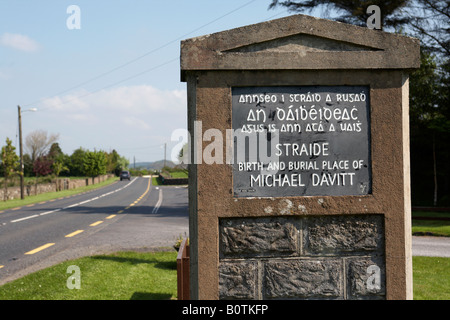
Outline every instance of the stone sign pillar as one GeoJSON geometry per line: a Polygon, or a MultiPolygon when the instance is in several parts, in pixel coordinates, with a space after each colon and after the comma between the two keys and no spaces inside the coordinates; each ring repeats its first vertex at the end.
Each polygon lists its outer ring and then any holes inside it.
{"type": "Polygon", "coordinates": [[[412,275],[410,213],[408,88],[408,71],[419,67],[419,43],[416,39],[303,15],[295,15],[284,18],[182,41],[181,46],[181,76],[188,89],[188,128],[190,135],[190,165],[189,174],[191,299],[412,299],[412,275]]]}

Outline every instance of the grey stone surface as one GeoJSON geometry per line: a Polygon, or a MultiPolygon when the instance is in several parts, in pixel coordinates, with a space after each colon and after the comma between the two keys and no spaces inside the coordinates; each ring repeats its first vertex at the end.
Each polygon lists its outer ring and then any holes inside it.
{"type": "Polygon", "coordinates": [[[221,219],[219,224],[220,244],[219,279],[219,295],[221,299],[385,299],[386,293],[383,217],[378,215],[334,215],[330,216],[301,216],[221,219]]]}
{"type": "Polygon", "coordinates": [[[251,262],[225,262],[220,264],[219,269],[219,295],[220,299],[256,299],[257,269],[257,262],[253,261],[251,262]]]}
{"type": "Polygon", "coordinates": [[[294,260],[288,260],[270,261],[265,266],[265,298],[272,299],[307,298],[337,298],[342,297],[342,265],[341,261],[332,259],[322,260],[296,259],[294,260]]]}
{"type": "Polygon", "coordinates": [[[383,247],[383,227],[382,216],[371,215],[369,216],[359,216],[357,217],[351,216],[317,217],[307,218],[304,236],[306,251],[312,254],[330,254],[351,253],[357,251],[363,252],[381,250],[383,247]]]}
{"type": "Polygon", "coordinates": [[[181,42],[181,79],[185,82],[186,72],[194,70],[309,70],[414,68],[419,67],[419,40],[396,34],[388,33],[338,22],[301,15],[294,15],[287,17],[185,40],[181,42]]]}
{"type": "Polygon", "coordinates": [[[247,257],[252,256],[273,256],[294,254],[297,250],[298,234],[298,229],[295,225],[296,221],[291,219],[289,220],[281,218],[274,219],[269,218],[265,219],[257,219],[253,220],[245,219],[231,219],[223,220],[220,224],[221,254],[226,257],[238,257],[243,255],[247,257]]]}
{"type": "Polygon", "coordinates": [[[347,285],[348,290],[347,291],[348,299],[380,299],[384,298],[385,292],[385,268],[383,259],[375,257],[362,257],[360,258],[352,258],[346,261],[346,276],[348,284],[347,285]]]}

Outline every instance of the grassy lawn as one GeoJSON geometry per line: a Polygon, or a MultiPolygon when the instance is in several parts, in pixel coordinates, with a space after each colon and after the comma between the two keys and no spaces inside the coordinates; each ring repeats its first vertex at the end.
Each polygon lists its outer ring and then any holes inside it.
{"type": "Polygon", "coordinates": [[[175,171],[177,172],[172,172],[170,173],[172,178],[188,178],[188,176],[187,172],[183,171],[175,171]]]}
{"type": "Polygon", "coordinates": [[[50,200],[69,196],[89,191],[103,187],[111,184],[119,180],[118,176],[107,180],[103,182],[97,184],[79,188],[54,192],[50,192],[37,195],[33,196],[26,196],[24,200],[18,199],[11,200],[5,201],[0,201],[0,211],[12,208],[24,206],[31,204],[50,200]]]}
{"type": "Polygon", "coordinates": [[[413,284],[414,300],[450,300],[450,258],[430,257],[413,257],[413,284]]]}
{"type": "Polygon", "coordinates": [[[177,251],[164,252],[143,253],[131,252],[119,252],[114,254],[86,257],[70,261],[42,270],[6,284],[0,287],[0,300],[153,300],[176,299],[177,293],[177,280],[176,261],[177,251]],[[67,273],[67,268],[72,265],[78,266],[80,271],[80,289],[68,289],[67,284],[69,277],[74,273],[67,273]]]}
{"type": "MultiPolygon", "coordinates": [[[[450,237],[450,220],[422,220],[412,219],[412,231],[413,235],[422,235],[443,236],[450,237]]],[[[417,211],[412,212],[413,217],[429,217],[450,218],[450,213],[446,212],[433,212],[417,211]]]]}

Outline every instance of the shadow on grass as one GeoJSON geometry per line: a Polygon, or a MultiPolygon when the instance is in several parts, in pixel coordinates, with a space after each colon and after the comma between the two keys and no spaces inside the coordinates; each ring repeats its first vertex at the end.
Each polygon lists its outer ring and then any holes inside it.
{"type": "Polygon", "coordinates": [[[105,260],[107,260],[121,263],[125,263],[133,265],[142,264],[142,263],[149,264],[154,264],[155,268],[170,270],[176,270],[177,268],[177,262],[175,261],[159,261],[156,259],[148,259],[128,258],[124,257],[108,256],[93,256],[92,259],[105,260]]]}
{"type": "Polygon", "coordinates": [[[131,295],[130,300],[168,300],[172,298],[172,294],[168,293],[161,293],[141,292],[134,292],[132,296],[131,295]]]}

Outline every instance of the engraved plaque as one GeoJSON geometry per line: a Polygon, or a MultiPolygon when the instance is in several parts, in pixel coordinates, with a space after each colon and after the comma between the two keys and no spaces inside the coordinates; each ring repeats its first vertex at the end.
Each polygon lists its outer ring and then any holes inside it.
{"type": "Polygon", "coordinates": [[[371,194],[370,122],[369,86],[309,86],[297,87],[288,86],[284,87],[232,87],[232,122],[234,146],[233,163],[233,188],[235,197],[329,196],[364,195],[371,194]]]}

